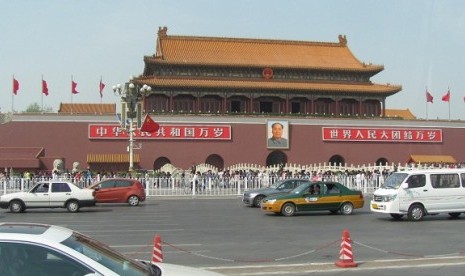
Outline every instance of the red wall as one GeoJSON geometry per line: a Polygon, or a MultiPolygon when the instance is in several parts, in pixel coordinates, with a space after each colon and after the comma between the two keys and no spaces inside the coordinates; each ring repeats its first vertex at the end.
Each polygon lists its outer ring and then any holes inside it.
{"type": "MultiPolygon", "coordinates": [[[[386,158],[390,163],[407,162],[411,154],[452,155],[458,161],[465,161],[465,148],[462,141],[465,136],[465,122],[368,120],[295,119],[286,119],[290,126],[290,149],[282,150],[287,156],[288,163],[307,164],[328,162],[333,155],[341,155],[347,164],[360,164],[375,163],[378,158],[386,158]],[[322,140],[322,127],[336,125],[340,126],[389,128],[393,126],[399,128],[438,128],[443,130],[443,143],[398,143],[376,142],[326,142],[322,140]]],[[[134,151],[141,156],[140,168],[153,170],[153,162],[160,157],[167,157],[175,167],[186,169],[195,164],[204,163],[209,155],[216,154],[223,158],[225,167],[241,163],[265,165],[267,157],[274,150],[266,149],[266,126],[267,118],[252,118],[216,117],[212,119],[203,117],[189,117],[187,122],[185,117],[174,118],[168,117],[160,117],[156,119],[160,124],[178,122],[188,124],[226,124],[232,126],[232,141],[162,140],[142,140],[143,149],[134,151]]],[[[128,140],[88,140],[88,123],[76,118],[77,122],[14,121],[0,125],[0,147],[44,147],[46,158],[64,158],[66,168],[71,170],[73,162],[79,161],[83,170],[87,168],[86,159],[88,153],[126,153],[128,140]]],[[[108,118],[101,117],[102,124],[108,123],[108,118]]],[[[92,121],[93,125],[101,121],[92,121]]]]}

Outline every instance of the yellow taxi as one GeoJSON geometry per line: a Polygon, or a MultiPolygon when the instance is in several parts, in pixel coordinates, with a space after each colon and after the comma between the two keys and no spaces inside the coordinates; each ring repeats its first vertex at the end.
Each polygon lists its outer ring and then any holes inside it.
{"type": "Polygon", "coordinates": [[[327,210],[333,213],[340,213],[344,215],[352,214],[354,209],[363,208],[364,204],[363,192],[350,189],[337,182],[313,182],[307,183],[297,187],[288,193],[283,193],[269,196],[261,202],[261,210],[286,216],[293,216],[296,212],[317,211],[323,211],[327,210]]]}

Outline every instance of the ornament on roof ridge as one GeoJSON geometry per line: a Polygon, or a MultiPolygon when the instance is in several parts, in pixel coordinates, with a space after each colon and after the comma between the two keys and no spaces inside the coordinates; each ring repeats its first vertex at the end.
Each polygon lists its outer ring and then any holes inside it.
{"type": "Polygon", "coordinates": [[[342,46],[346,46],[347,44],[347,40],[346,35],[340,35],[338,36],[339,42],[342,46]]]}

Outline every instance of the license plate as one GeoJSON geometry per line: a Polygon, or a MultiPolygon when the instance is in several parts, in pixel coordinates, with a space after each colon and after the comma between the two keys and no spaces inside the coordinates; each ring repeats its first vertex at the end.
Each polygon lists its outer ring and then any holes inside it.
{"type": "Polygon", "coordinates": [[[376,204],[372,204],[372,208],[374,209],[378,209],[378,205],[376,204]]]}

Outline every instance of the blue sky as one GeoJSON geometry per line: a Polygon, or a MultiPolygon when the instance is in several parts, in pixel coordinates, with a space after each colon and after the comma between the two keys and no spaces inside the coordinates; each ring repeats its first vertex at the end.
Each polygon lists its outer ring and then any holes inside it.
{"type": "Polygon", "coordinates": [[[0,32],[3,38],[0,45],[0,112],[9,112],[13,108],[18,111],[24,111],[32,102],[58,111],[60,103],[113,103],[119,101],[110,88],[113,84],[126,82],[130,75],[141,75],[144,69],[143,56],[154,54],[157,30],[161,26],[168,26],[168,34],[182,35],[336,42],[339,34],[347,35],[349,49],[362,62],[384,65],[386,69],[371,79],[374,83],[403,85],[403,90],[387,100],[387,109],[410,109],[418,118],[443,119],[465,120],[465,58],[464,54],[465,32],[465,1],[399,0],[342,0],[338,1],[290,0],[223,0],[99,0],[40,0],[0,0],[0,32]],[[18,95],[12,96],[12,75],[21,83],[18,95]],[[41,76],[48,82],[49,96],[41,96],[41,76]],[[71,96],[71,77],[78,83],[77,90],[81,93],[71,96]],[[426,104],[425,95],[426,87],[434,97],[434,103],[426,104]],[[106,86],[101,100],[98,86],[101,76],[106,86]],[[449,88],[452,94],[450,103],[440,101],[449,88]]]}

